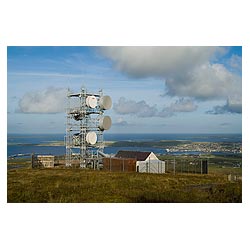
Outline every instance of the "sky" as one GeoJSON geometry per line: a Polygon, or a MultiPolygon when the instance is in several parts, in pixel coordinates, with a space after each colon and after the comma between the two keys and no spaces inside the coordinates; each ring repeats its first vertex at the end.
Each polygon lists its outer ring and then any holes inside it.
{"type": "Polygon", "coordinates": [[[162,47],[133,46],[127,47],[45,47],[31,46],[29,47],[8,47],[8,94],[8,133],[64,133],[66,128],[66,118],[65,114],[67,89],[77,93],[82,86],[93,93],[100,89],[112,98],[113,104],[112,109],[104,112],[112,118],[112,128],[106,133],[242,133],[242,47],[210,47],[184,46],[174,47],[170,46],[162,47]]]}

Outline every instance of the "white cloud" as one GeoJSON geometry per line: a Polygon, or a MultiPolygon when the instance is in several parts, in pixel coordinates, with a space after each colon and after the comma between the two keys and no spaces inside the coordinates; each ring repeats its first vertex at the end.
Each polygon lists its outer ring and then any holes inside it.
{"type": "Polygon", "coordinates": [[[120,117],[116,120],[118,121],[112,124],[114,126],[119,126],[123,127],[124,126],[128,126],[132,124],[130,124],[122,118],[120,117]]]}
{"type": "Polygon", "coordinates": [[[241,114],[242,112],[242,101],[239,99],[228,99],[225,105],[219,106],[220,105],[213,107],[213,109],[206,112],[209,114],[213,114],[217,115],[217,114],[234,113],[241,114]]]}
{"type": "Polygon", "coordinates": [[[39,92],[31,92],[27,93],[20,99],[19,104],[19,108],[16,112],[27,113],[57,113],[64,112],[65,110],[65,104],[67,92],[67,90],[62,88],[57,88],[51,87],[47,89],[39,92]]]}
{"type": "Polygon", "coordinates": [[[145,101],[141,101],[137,102],[132,100],[127,100],[123,97],[122,97],[117,101],[119,102],[114,104],[114,109],[116,113],[121,114],[133,114],[139,117],[148,117],[155,116],[156,112],[157,114],[157,110],[156,106],[152,106],[148,105],[145,101]]]}
{"type": "MultiPolygon", "coordinates": [[[[181,98],[189,98],[200,101],[215,100],[227,100],[230,96],[234,95],[241,99],[242,83],[241,74],[237,74],[234,70],[230,70],[223,64],[218,62],[218,58],[227,52],[226,48],[218,47],[203,47],[192,46],[188,47],[102,47],[102,53],[113,61],[117,69],[131,77],[143,78],[150,77],[165,79],[165,95],[181,98]]],[[[241,69],[241,57],[234,54],[227,63],[227,67],[241,69]]],[[[153,112],[153,107],[151,107],[153,112]]]]}
{"type": "Polygon", "coordinates": [[[182,98],[178,100],[174,103],[170,105],[169,109],[173,112],[191,112],[196,110],[198,106],[194,104],[193,100],[189,99],[186,99],[182,98]]]}
{"type": "Polygon", "coordinates": [[[102,50],[103,54],[113,60],[117,69],[131,76],[136,77],[166,77],[170,74],[178,74],[183,71],[187,72],[194,67],[208,61],[210,58],[214,57],[216,52],[221,53],[223,49],[219,47],[207,47],[189,46],[191,47],[180,46],[176,47],[172,46],[163,47],[159,46],[154,46],[150,47],[146,46],[128,46],[124,47],[103,47],[102,50]]]}
{"type": "Polygon", "coordinates": [[[185,98],[178,99],[175,103],[169,104],[171,105],[163,108],[164,109],[159,110],[156,105],[152,106],[151,106],[144,101],[144,100],[137,102],[133,100],[127,100],[123,97],[122,97],[117,101],[119,102],[114,104],[114,109],[116,113],[125,115],[127,114],[134,115],[138,117],[170,117],[174,115],[174,113],[181,112],[191,112],[196,110],[198,106],[194,104],[193,100],[189,99],[183,99],[185,98]]]}
{"type": "Polygon", "coordinates": [[[228,71],[222,64],[214,64],[206,63],[195,68],[190,72],[183,73],[178,76],[172,77],[167,78],[166,82],[166,86],[167,94],[171,96],[188,97],[195,98],[201,100],[222,100],[233,94],[236,95],[241,96],[241,77],[228,71]]]}

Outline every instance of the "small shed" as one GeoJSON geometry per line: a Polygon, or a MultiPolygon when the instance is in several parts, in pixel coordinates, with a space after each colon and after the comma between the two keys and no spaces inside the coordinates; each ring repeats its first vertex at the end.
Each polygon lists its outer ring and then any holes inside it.
{"type": "Polygon", "coordinates": [[[32,168],[54,168],[54,159],[55,157],[51,155],[32,155],[32,168]]]}
{"type": "Polygon", "coordinates": [[[158,159],[156,155],[152,152],[131,151],[125,151],[121,150],[123,151],[118,151],[118,152],[115,157],[118,158],[131,158],[136,159],[136,170],[137,172],[156,173],[165,173],[165,162],[158,159]]]}

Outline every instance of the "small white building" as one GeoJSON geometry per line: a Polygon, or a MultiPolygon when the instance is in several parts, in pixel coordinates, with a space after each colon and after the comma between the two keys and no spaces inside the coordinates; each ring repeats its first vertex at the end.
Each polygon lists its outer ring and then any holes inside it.
{"type": "Polygon", "coordinates": [[[130,151],[118,151],[118,152],[115,157],[120,158],[131,158],[136,159],[136,170],[137,172],[156,173],[165,173],[165,162],[158,159],[156,155],[152,152],[131,151],[130,151]]]}

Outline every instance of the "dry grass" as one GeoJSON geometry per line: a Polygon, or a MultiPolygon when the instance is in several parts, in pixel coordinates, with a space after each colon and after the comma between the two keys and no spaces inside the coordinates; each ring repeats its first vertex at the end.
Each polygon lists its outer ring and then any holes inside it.
{"type": "Polygon", "coordinates": [[[152,174],[130,173],[116,173],[78,169],[38,169],[21,168],[17,169],[12,169],[8,170],[8,202],[75,202],[79,203],[88,202],[241,202],[241,181],[233,182],[228,182],[226,176],[213,174],[206,175],[184,174],[175,175],[169,174],[152,174]]]}

